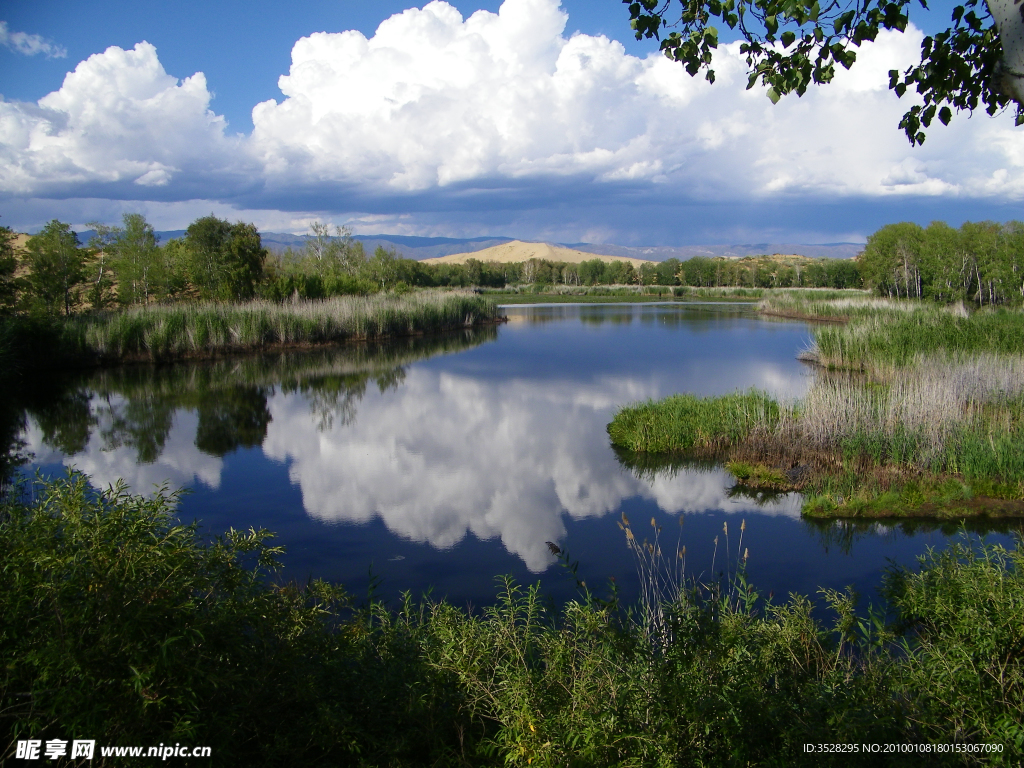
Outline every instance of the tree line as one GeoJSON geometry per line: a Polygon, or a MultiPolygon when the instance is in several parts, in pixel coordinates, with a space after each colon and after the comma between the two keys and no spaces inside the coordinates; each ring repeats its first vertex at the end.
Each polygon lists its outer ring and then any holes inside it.
{"type": "Polygon", "coordinates": [[[69,224],[53,219],[19,249],[16,245],[17,235],[8,228],[0,228],[0,296],[6,309],[46,315],[69,315],[82,310],[102,310],[118,305],[127,307],[183,297],[237,301],[255,297],[263,281],[267,254],[256,226],[240,222],[233,224],[210,215],[196,220],[189,227],[184,237],[159,245],[153,227],[138,213],[125,214],[120,227],[92,224],[95,234],[84,246],[69,224]]]}
{"type": "Polygon", "coordinates": [[[880,294],[895,297],[930,299],[942,302],[972,302],[980,306],[987,304],[1021,303],[1024,298],[1024,222],[1012,221],[1003,225],[993,222],[965,223],[957,230],[942,222],[934,222],[925,228],[906,222],[885,226],[869,237],[864,251],[857,260],[866,285],[880,294]]]}
{"type": "Polygon", "coordinates": [[[640,264],[596,258],[578,263],[533,259],[519,263],[484,262],[470,257],[465,264],[430,264],[400,257],[395,251],[379,247],[369,256],[348,229],[315,222],[304,247],[271,254],[263,245],[259,231],[252,223],[231,223],[211,215],[192,221],[183,236],[159,245],[153,228],[140,213],[128,213],[118,227],[92,223],[94,234],[84,246],[70,225],[54,219],[18,249],[16,232],[0,226],[0,312],[57,315],[188,299],[242,301],[258,297],[280,301],[292,298],[317,299],[337,295],[409,290],[413,287],[503,287],[515,285],[636,285],[774,288],[804,287],[871,288],[883,295],[995,304],[1024,300],[1024,225],[1020,223],[967,222],[957,230],[938,221],[926,228],[910,223],[889,224],[869,237],[864,252],[855,259],[810,258],[797,256],[703,257],[640,264]]]}

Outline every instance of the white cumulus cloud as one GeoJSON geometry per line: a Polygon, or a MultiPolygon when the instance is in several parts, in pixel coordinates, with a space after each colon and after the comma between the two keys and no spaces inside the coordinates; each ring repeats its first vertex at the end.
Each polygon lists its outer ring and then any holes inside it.
{"type": "Polygon", "coordinates": [[[284,186],[353,183],[403,192],[491,182],[573,177],[594,181],[628,181],[670,185],[698,197],[752,197],[778,195],[981,195],[1000,194],[1024,195],[1023,135],[1003,119],[956,120],[952,128],[934,128],[924,148],[912,149],[896,126],[911,99],[898,100],[888,88],[888,69],[906,67],[918,58],[922,34],[913,27],[905,34],[882,32],[875,43],[862,45],[855,68],[839,72],[832,84],[772,105],[760,86],[746,92],[746,66],[736,43],[717,51],[715,86],[687,76],[681,67],[656,54],[643,60],[626,54],[621,44],[603,37],[563,35],[567,17],[556,0],[506,0],[497,15],[482,10],[465,19],[451,5],[438,1],[391,17],[368,39],[358,32],[318,33],[295,43],[290,72],[279,81],[285,100],[263,102],[254,109],[253,148],[263,157],[271,183],[284,186]]]}
{"type": "Polygon", "coordinates": [[[887,71],[917,61],[923,33],[911,26],[905,34],[884,31],[860,48],[855,68],[838,72],[833,83],[772,105],[761,87],[746,91],[746,65],[736,43],[722,46],[716,53],[714,86],[658,55],[637,59],[608,37],[565,33],[567,16],[556,0],[505,0],[498,13],[479,11],[466,18],[445,1],[438,0],[387,18],[370,38],[357,31],[316,33],[294,43],[290,71],[279,79],[282,98],[255,105],[251,136],[228,136],[224,119],[211,111],[211,94],[202,72],[180,80],[165,72],[152,45],[142,42],[129,51],[113,47],[80,63],[59,89],[33,104],[0,101],[0,192],[11,198],[52,197],[162,201],[211,200],[250,209],[343,210],[391,214],[410,195],[419,196],[419,210],[477,210],[483,205],[528,207],[560,185],[607,204],[622,186],[656,200],[707,202],[911,198],[968,198],[1001,202],[1024,198],[1024,131],[1013,127],[1011,116],[956,118],[950,127],[933,126],[925,146],[913,149],[896,126],[914,96],[899,100],[888,88],[887,71]]]}
{"type": "Polygon", "coordinates": [[[13,194],[70,194],[103,197],[102,190],[107,186],[113,196],[132,197],[131,188],[155,188],[177,181],[179,194],[211,180],[237,184],[245,163],[240,139],[225,138],[225,120],[208,109],[211,97],[204,74],[198,73],[181,81],[165,72],[152,45],[143,41],[127,51],[114,47],[88,58],[67,75],[61,88],[32,104],[0,101],[0,189],[13,194]]]}

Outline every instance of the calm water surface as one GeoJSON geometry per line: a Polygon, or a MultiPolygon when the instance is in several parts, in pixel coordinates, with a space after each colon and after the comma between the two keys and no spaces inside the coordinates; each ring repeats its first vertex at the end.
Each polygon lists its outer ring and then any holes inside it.
{"type": "Polygon", "coordinates": [[[545,542],[555,542],[580,563],[579,572],[599,592],[612,576],[625,597],[636,594],[636,568],[617,523],[624,512],[640,536],[656,521],[669,550],[683,537],[689,575],[706,578],[736,564],[740,523],[747,522],[742,547],[749,550],[748,577],[764,592],[813,594],[817,588],[853,586],[870,599],[889,560],[909,564],[929,546],[942,546],[957,529],[819,526],[800,520],[798,495],[752,499],[730,492],[731,481],[720,467],[680,466],[641,471],[611,449],[604,427],[622,404],[684,391],[708,396],[756,386],[788,399],[801,396],[815,374],[794,358],[811,338],[805,323],[760,319],[748,306],[715,304],[508,306],[507,325],[436,339],[158,368],[137,367],[101,372],[59,392],[41,393],[27,407],[21,438],[33,469],[51,473],[74,465],[101,487],[123,478],[140,493],[161,484],[191,489],[180,504],[180,517],[214,534],[229,528],[270,528],[286,548],[284,577],[304,581],[311,576],[340,581],[358,594],[379,578],[378,594],[392,599],[405,590],[480,605],[493,601],[495,576],[507,573],[527,582],[539,581],[559,600],[576,589],[545,542]]]}

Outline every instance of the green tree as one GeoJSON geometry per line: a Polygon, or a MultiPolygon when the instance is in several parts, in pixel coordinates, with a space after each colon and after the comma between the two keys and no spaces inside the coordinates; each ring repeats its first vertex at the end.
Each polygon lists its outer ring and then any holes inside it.
{"type": "Polygon", "coordinates": [[[370,278],[380,286],[380,290],[384,291],[395,282],[397,275],[397,253],[392,249],[386,249],[379,245],[375,250],[373,257],[366,264],[366,271],[370,278]]]}
{"type": "Polygon", "coordinates": [[[997,302],[999,267],[1000,245],[999,241],[1002,227],[994,222],[987,221],[978,223],[966,222],[961,226],[960,234],[966,250],[969,250],[973,258],[975,273],[974,291],[972,298],[980,306],[987,301],[993,304],[997,302]]]}
{"type": "Polygon", "coordinates": [[[925,241],[924,232],[920,226],[907,222],[885,226],[869,237],[865,249],[860,258],[860,268],[866,284],[883,294],[908,297],[913,296],[920,298],[923,294],[923,281],[920,266],[925,241]]]}
{"type": "Polygon", "coordinates": [[[239,222],[233,225],[212,215],[195,220],[186,230],[185,243],[188,279],[203,298],[216,298],[228,300],[240,300],[252,298],[263,273],[263,264],[268,253],[262,246],[260,235],[255,225],[239,222]]]}
{"type": "Polygon", "coordinates": [[[232,225],[229,243],[226,274],[227,280],[227,293],[233,300],[254,298],[257,285],[262,277],[263,265],[268,252],[262,246],[261,237],[255,225],[240,222],[232,225]]]}
{"type": "Polygon", "coordinates": [[[330,226],[323,222],[314,222],[310,225],[311,233],[305,247],[305,256],[310,261],[314,272],[324,281],[330,276],[339,274],[355,275],[364,264],[365,258],[362,243],[352,239],[350,228],[336,226],[332,236],[330,226]]]}
{"type": "MultiPolygon", "coordinates": [[[[848,70],[857,60],[856,48],[885,30],[906,30],[912,0],[838,0],[828,3],[809,0],[625,0],[636,38],[660,38],[663,29],[672,28],[660,44],[665,56],[681,63],[692,77],[703,71],[707,80],[714,83],[713,54],[718,44],[720,24],[739,33],[748,69],[748,89],[761,82],[773,103],[789,92],[803,95],[809,85],[830,83],[838,65],[848,70]]],[[[901,96],[913,88],[925,101],[908,109],[899,125],[913,145],[925,141],[924,130],[936,118],[948,125],[954,110],[972,112],[982,107],[990,116],[1014,104],[1017,125],[1024,125],[1024,13],[1019,0],[967,0],[953,9],[950,27],[923,40],[920,63],[903,72],[891,70],[889,87],[901,96]]],[[[926,10],[927,0],[917,0],[926,10]]]]}
{"type": "Polygon", "coordinates": [[[125,213],[120,227],[110,227],[97,223],[90,224],[97,231],[90,244],[102,254],[99,259],[93,291],[102,299],[102,281],[104,277],[104,257],[108,257],[116,275],[118,300],[125,305],[147,304],[161,276],[161,263],[154,230],[141,213],[125,213]]]}
{"type": "Polygon", "coordinates": [[[638,282],[643,286],[653,285],[658,283],[659,273],[655,264],[648,262],[644,262],[640,267],[637,274],[638,282]]]}
{"type": "Polygon", "coordinates": [[[658,274],[658,284],[668,286],[677,284],[677,277],[680,267],[680,263],[678,259],[674,258],[670,258],[657,264],[656,267],[658,274]]]}
{"type": "Polygon", "coordinates": [[[1006,287],[1007,300],[1018,302],[1024,300],[1024,222],[1018,221],[1011,221],[1003,227],[1000,243],[1002,255],[1000,260],[1002,272],[1002,279],[1006,287]]]}
{"type": "Polygon", "coordinates": [[[158,251],[159,270],[164,279],[158,287],[158,298],[164,298],[173,297],[187,290],[190,261],[190,255],[185,238],[175,238],[167,241],[158,251]]]}
{"type": "Polygon", "coordinates": [[[925,281],[926,289],[925,295],[937,301],[950,302],[965,299],[973,274],[973,259],[963,248],[962,238],[957,230],[940,221],[933,221],[924,231],[923,252],[927,260],[928,268],[925,281]]]}
{"type": "Polygon", "coordinates": [[[31,272],[28,279],[31,295],[48,313],[59,313],[62,308],[65,316],[69,316],[78,299],[78,289],[85,279],[85,251],[81,248],[77,234],[66,224],[55,219],[50,222],[37,234],[29,238],[26,244],[27,259],[31,272]]]}
{"type": "Polygon", "coordinates": [[[17,261],[15,253],[16,235],[10,228],[3,226],[0,230],[0,315],[6,314],[12,310],[15,304],[17,296],[17,286],[16,275],[17,261]]]}

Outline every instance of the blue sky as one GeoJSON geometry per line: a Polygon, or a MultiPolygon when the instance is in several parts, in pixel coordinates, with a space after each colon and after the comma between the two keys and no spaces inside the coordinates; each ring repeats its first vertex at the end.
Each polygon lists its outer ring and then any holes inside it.
{"type": "Polygon", "coordinates": [[[657,55],[655,42],[632,40],[626,8],[617,0],[523,0],[419,5],[391,0],[280,2],[40,2],[4,5],[0,69],[0,222],[29,231],[55,217],[81,226],[94,219],[114,224],[125,211],[142,211],[160,229],[182,228],[200,214],[252,221],[265,230],[302,232],[316,218],[350,226],[357,232],[457,236],[502,235],[532,239],[674,245],[721,242],[829,242],[859,240],[885,222],[1024,218],[1024,133],[1009,116],[957,118],[950,128],[933,128],[924,148],[912,149],[895,126],[908,105],[886,90],[886,71],[913,63],[924,32],[944,26],[951,2],[911,16],[917,25],[905,35],[884,35],[861,52],[860,63],[829,87],[772,106],[761,91],[746,92],[744,67],[735,47],[720,48],[719,81],[711,88],[657,55]]]}

